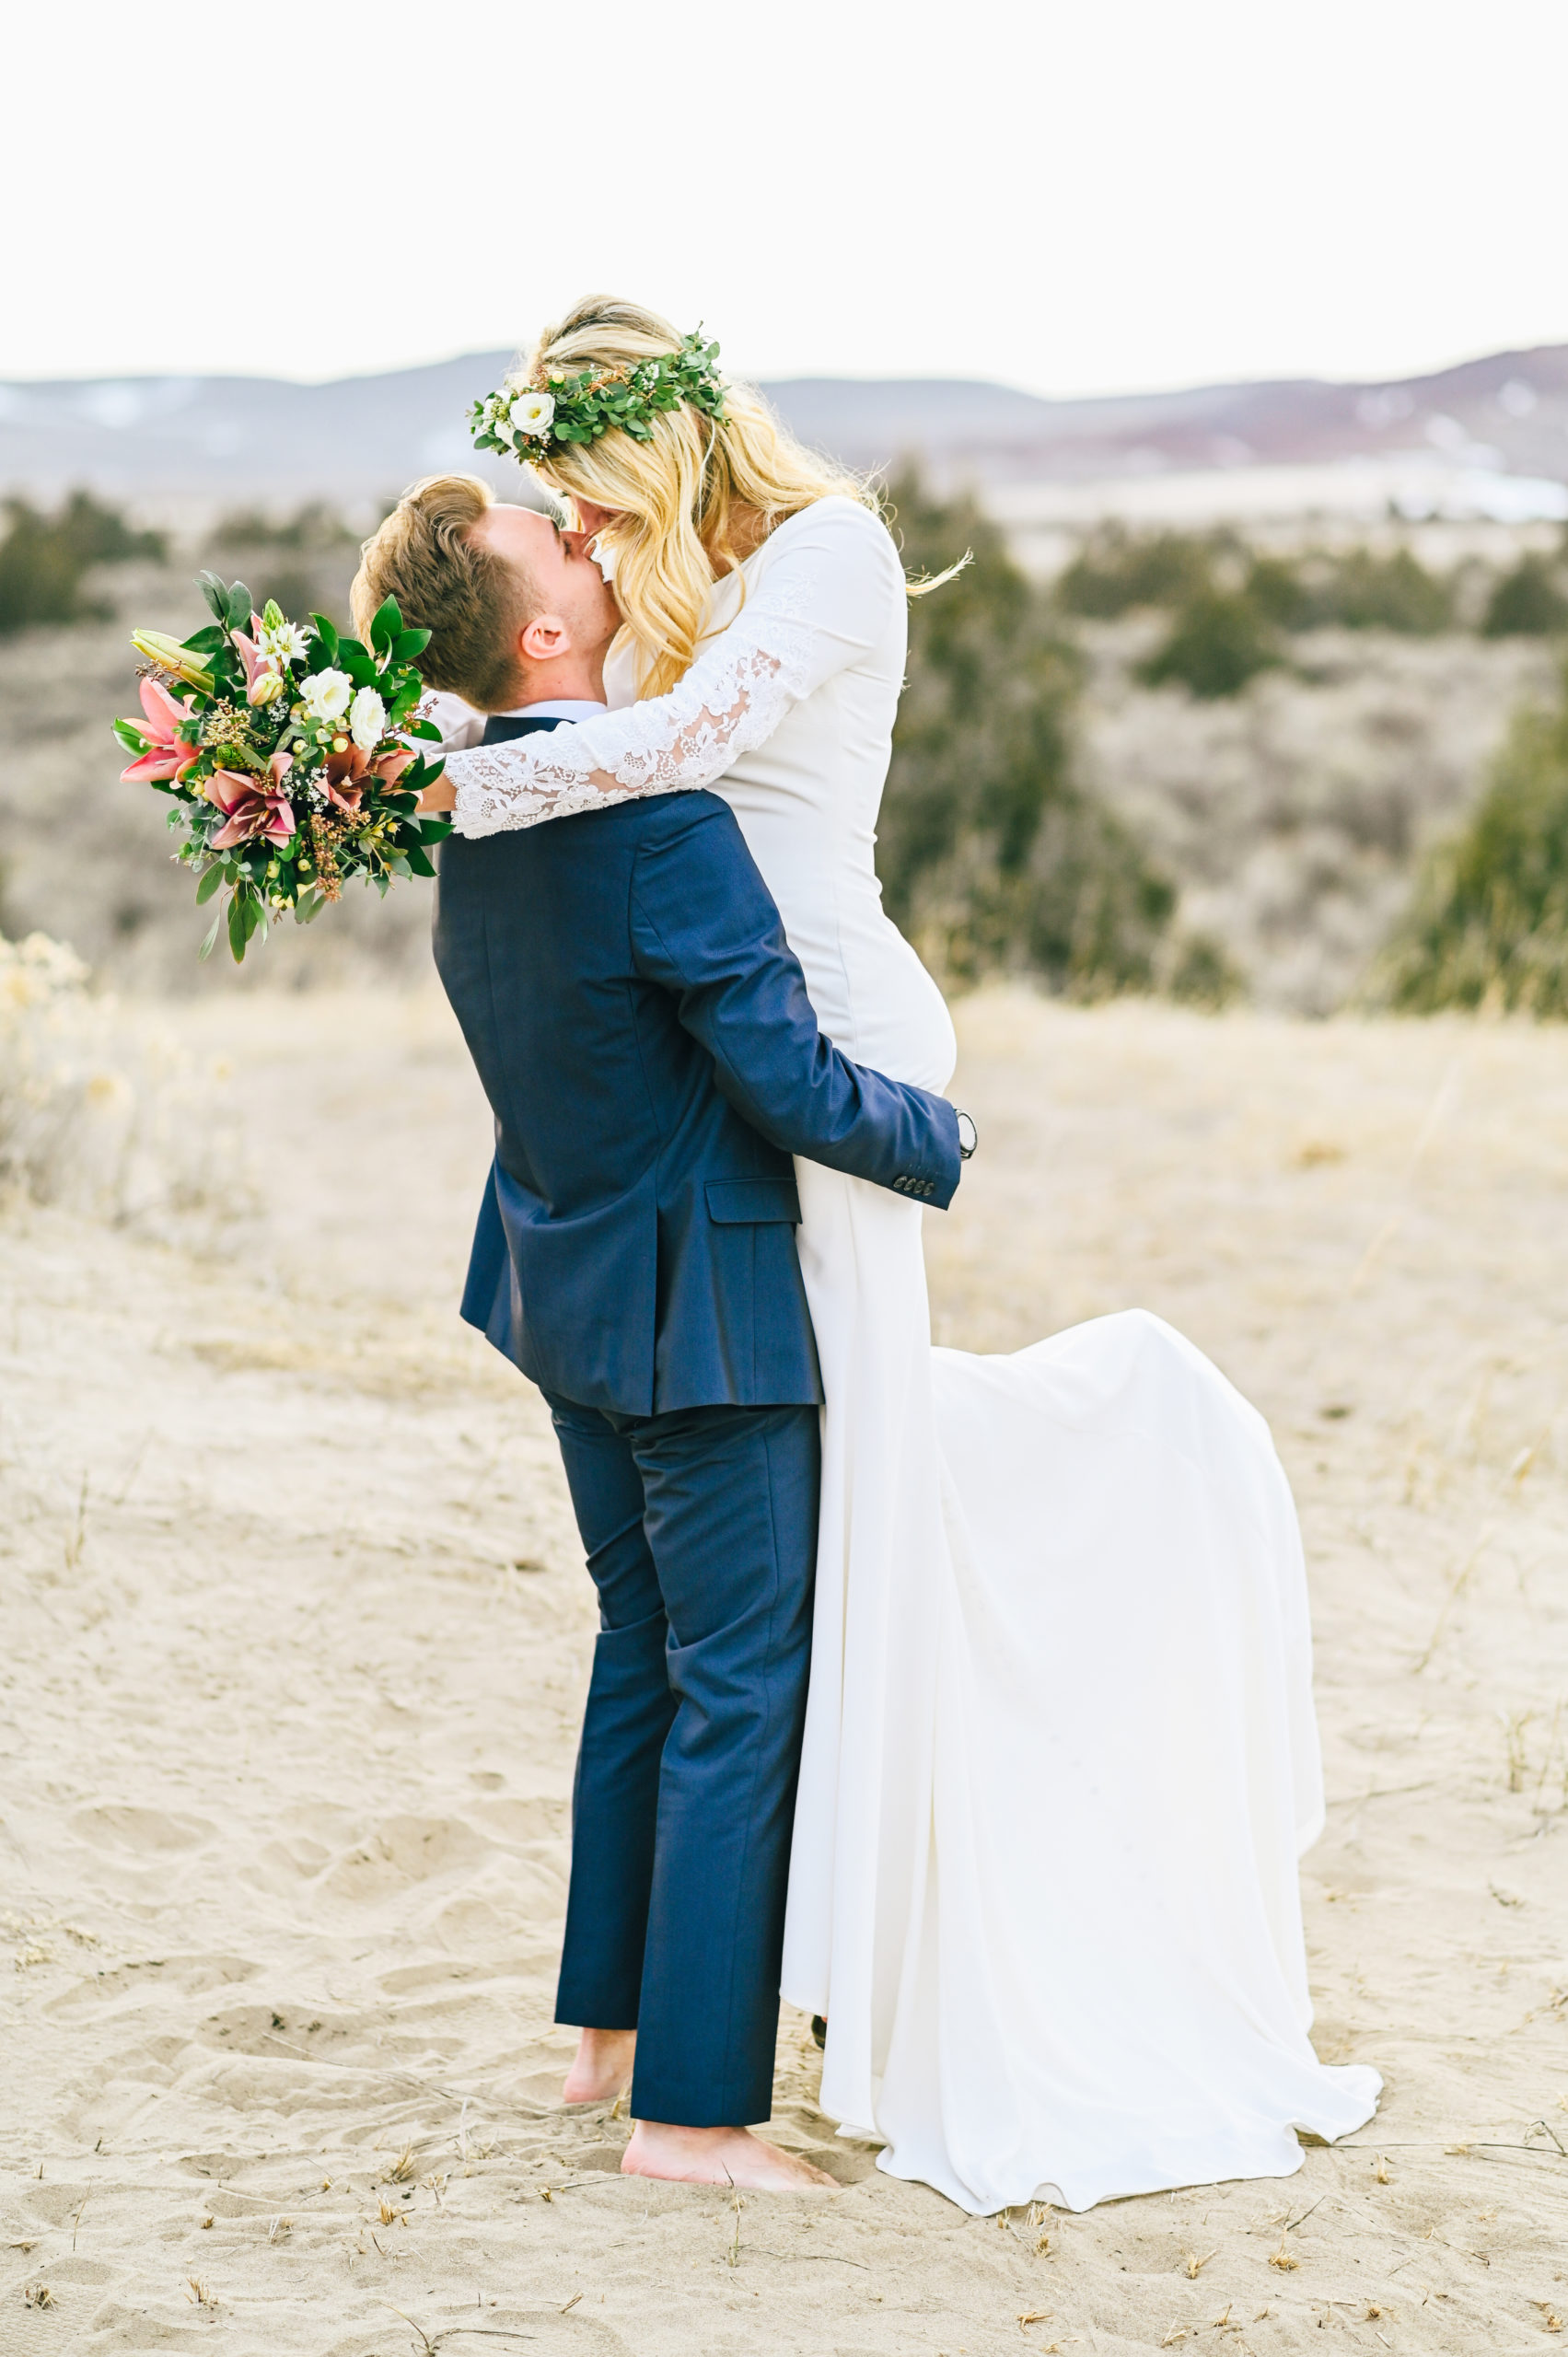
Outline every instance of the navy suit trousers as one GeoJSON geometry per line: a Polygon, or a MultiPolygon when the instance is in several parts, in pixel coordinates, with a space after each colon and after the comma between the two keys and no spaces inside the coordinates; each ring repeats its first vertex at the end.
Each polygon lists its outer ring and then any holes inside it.
{"type": "Polygon", "coordinates": [[[687,2126],[750,2125],[770,2116],[788,1864],[807,1682],[819,1480],[819,1413],[815,1406],[704,1406],[642,1418],[548,1396],[601,1614],[574,1792],[572,1870],[556,2018],[573,2026],[638,2030],[633,2116],[687,2126]]]}

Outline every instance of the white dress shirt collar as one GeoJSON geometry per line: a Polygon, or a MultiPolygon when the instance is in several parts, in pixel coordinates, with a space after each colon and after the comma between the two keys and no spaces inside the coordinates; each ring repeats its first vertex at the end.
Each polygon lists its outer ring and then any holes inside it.
{"type": "Polygon", "coordinates": [[[605,713],[608,708],[604,702],[589,700],[544,700],[499,714],[494,717],[516,718],[550,718],[576,721],[605,713]]]}

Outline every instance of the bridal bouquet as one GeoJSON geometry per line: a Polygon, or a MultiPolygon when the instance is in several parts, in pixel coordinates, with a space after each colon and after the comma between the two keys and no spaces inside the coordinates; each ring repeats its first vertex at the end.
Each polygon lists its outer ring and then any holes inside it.
{"type": "Polygon", "coordinates": [[[417,796],[442,768],[408,740],[438,739],[441,732],[417,711],[425,687],[412,662],[429,642],[428,631],[405,629],[396,601],[389,598],[374,617],[368,648],[316,613],[308,628],[289,621],[271,599],[258,615],[246,586],[203,573],[198,581],[215,620],[182,643],[155,632],[134,632],[132,642],[148,667],[141,679],[142,721],[116,720],[114,733],[133,758],[122,781],[149,783],[176,800],[168,823],[180,840],[174,856],[198,875],[197,903],[225,895],[199,955],[208,956],[225,922],[236,962],[275,914],[308,923],[358,875],[384,895],[396,877],[434,875],[427,848],[449,832],[450,819],[418,818],[417,796]]]}

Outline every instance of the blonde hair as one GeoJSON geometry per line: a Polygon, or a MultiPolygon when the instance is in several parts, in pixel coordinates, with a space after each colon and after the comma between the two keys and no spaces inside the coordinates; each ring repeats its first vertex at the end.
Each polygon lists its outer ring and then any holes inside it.
{"type": "Polygon", "coordinates": [[[396,598],[406,627],[429,629],[433,635],[417,666],[431,686],[457,693],[482,712],[505,709],[520,692],[517,635],[542,607],[540,593],[528,570],[473,539],[473,529],[494,502],[492,489],[477,476],[453,474],[425,478],[412,486],[362,549],[362,563],[351,587],[350,603],[356,632],[367,641],[371,619],[389,594],[396,598]]]}
{"type": "MultiPolygon", "coordinates": [[[[726,378],[724,418],[708,418],[686,403],[651,417],[647,442],[614,427],[591,444],[554,444],[534,470],[557,491],[616,512],[619,521],[603,535],[614,557],[616,598],[637,652],[640,696],[668,692],[690,667],[703,635],[712,588],[780,523],[825,496],[844,495],[878,513],[878,503],[865,481],[798,444],[755,389],[726,378]]],[[[562,321],[545,331],[513,378],[547,389],[551,374],[614,367],[679,350],[681,336],[670,323],[640,305],[596,296],[579,302],[562,321]]]]}

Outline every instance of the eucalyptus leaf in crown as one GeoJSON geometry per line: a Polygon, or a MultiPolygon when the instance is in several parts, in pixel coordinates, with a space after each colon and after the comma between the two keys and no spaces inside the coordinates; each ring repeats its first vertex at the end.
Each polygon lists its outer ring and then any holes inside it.
{"type": "Polygon", "coordinates": [[[388,598],[372,620],[368,647],[315,614],[308,628],[289,621],[273,600],[255,613],[249,589],[204,572],[198,579],[214,621],[183,641],[140,630],[132,638],[146,667],[140,683],[141,720],[116,720],[114,733],[132,758],[122,782],[150,784],[174,799],[168,824],[180,839],[174,856],[198,876],[197,902],[223,895],[200,956],[208,955],[226,919],[232,956],[240,961],[253,935],[266,938],[269,917],[287,913],[308,923],[358,875],[385,895],[395,877],[434,875],[428,849],[449,831],[450,820],[418,817],[418,795],[443,767],[410,740],[440,740],[440,730],[419,712],[424,683],[414,663],[431,633],[405,627],[396,601],[388,598]]]}
{"type": "Polygon", "coordinates": [[[473,403],[468,415],[475,448],[497,450],[526,462],[540,460],[558,445],[590,445],[614,427],[643,442],[651,439],[653,416],[685,404],[715,420],[724,416],[724,387],[717,372],[719,343],[703,342],[701,328],[683,338],[679,351],[611,369],[587,368],[578,372],[549,371],[540,382],[510,382],[473,403]]]}

